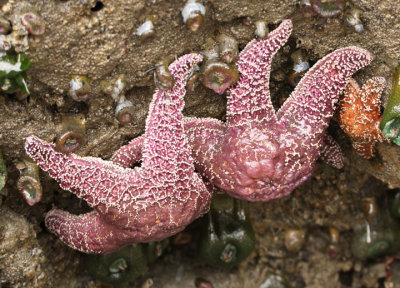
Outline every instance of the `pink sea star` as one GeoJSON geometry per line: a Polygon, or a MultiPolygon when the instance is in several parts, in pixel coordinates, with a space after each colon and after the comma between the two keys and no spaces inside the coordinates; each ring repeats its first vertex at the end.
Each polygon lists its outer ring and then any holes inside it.
{"type": "Polygon", "coordinates": [[[49,175],[57,180],[62,188],[70,191],[87,201],[94,211],[81,215],[73,215],[65,211],[54,209],[47,214],[45,221],[47,227],[70,247],[88,253],[107,253],[134,242],[144,242],[160,240],[179,232],[195,219],[208,211],[211,195],[201,178],[195,171],[187,138],[184,133],[182,110],[184,106],[185,85],[189,72],[202,57],[196,54],[190,54],[181,57],[169,66],[176,84],[169,90],[157,90],[154,95],[147,118],[143,149],[142,166],[131,169],[122,167],[110,162],[91,157],[82,157],[72,154],[64,154],[55,150],[55,145],[47,143],[34,136],[29,136],[26,140],[26,151],[49,175]]]}
{"type": "MultiPolygon", "coordinates": [[[[228,94],[227,117],[226,123],[213,119],[185,118],[185,130],[192,148],[196,166],[200,173],[213,184],[223,189],[231,196],[252,201],[267,201],[285,196],[311,175],[318,157],[322,153],[330,158],[339,167],[341,158],[337,156],[338,146],[332,145],[326,150],[323,145],[333,143],[326,135],[326,129],[332,116],[340,93],[345,87],[352,74],[372,61],[372,56],[365,50],[355,47],[349,47],[336,50],[319,61],[305,74],[292,94],[276,113],[270,100],[269,83],[272,57],[287,40],[291,33],[292,25],[291,20],[284,20],[277,29],[271,32],[267,38],[258,41],[253,39],[241,52],[237,64],[240,77],[236,85],[231,88],[228,94]]],[[[137,138],[117,152],[113,157],[114,161],[128,167],[140,159],[142,138],[137,138]]]]}

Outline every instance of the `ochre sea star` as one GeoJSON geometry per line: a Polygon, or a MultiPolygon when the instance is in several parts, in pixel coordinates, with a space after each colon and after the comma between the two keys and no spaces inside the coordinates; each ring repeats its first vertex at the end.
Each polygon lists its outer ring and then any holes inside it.
{"type": "Polygon", "coordinates": [[[350,80],[345,90],[340,97],[339,108],[339,124],[345,133],[351,137],[353,146],[357,152],[359,154],[365,158],[369,159],[374,156],[374,149],[376,141],[382,142],[386,139],[382,133],[379,126],[382,117],[380,111],[381,99],[380,101],[381,95],[385,86],[385,79],[382,77],[375,77],[367,81],[361,88],[360,88],[357,82],[353,79],[350,80]]]}
{"type": "Polygon", "coordinates": [[[169,69],[175,80],[175,84],[172,89],[156,91],[149,109],[144,137],[143,156],[142,166],[132,169],[120,167],[114,163],[91,157],[80,157],[73,154],[65,154],[58,152],[53,144],[49,144],[32,135],[27,138],[25,147],[27,154],[37,162],[43,170],[48,171],[49,175],[57,180],[62,188],[70,191],[87,201],[94,211],[81,215],[73,215],[65,211],[55,209],[46,214],[45,225],[65,243],[75,249],[88,253],[108,253],[134,242],[146,242],[159,240],[172,235],[182,230],[195,219],[208,211],[212,195],[203,182],[200,176],[195,173],[191,151],[184,133],[182,110],[184,106],[185,85],[189,72],[202,57],[196,54],[189,54],[182,57],[170,65],[169,69]]]}
{"type": "MultiPolygon", "coordinates": [[[[284,20],[277,29],[271,32],[267,38],[260,40],[253,40],[241,51],[237,65],[240,76],[239,81],[228,91],[227,116],[226,123],[213,119],[185,118],[185,131],[192,146],[196,167],[203,176],[213,184],[224,190],[231,196],[252,201],[267,201],[285,196],[311,175],[318,157],[322,152],[326,155],[337,153],[338,149],[323,149],[323,145],[331,143],[325,136],[327,127],[332,116],[340,93],[345,87],[352,74],[372,61],[372,56],[365,50],[355,47],[349,47],[336,50],[319,61],[305,74],[292,94],[276,113],[270,100],[269,81],[272,58],[281,46],[286,42],[292,31],[292,24],[290,20],[284,20]]],[[[143,140],[139,137],[113,155],[113,160],[124,166],[129,166],[140,159],[141,147],[143,140]]]]}

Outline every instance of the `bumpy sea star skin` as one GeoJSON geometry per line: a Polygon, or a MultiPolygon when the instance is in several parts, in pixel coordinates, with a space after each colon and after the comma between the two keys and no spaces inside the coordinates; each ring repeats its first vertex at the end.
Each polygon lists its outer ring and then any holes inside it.
{"type": "Polygon", "coordinates": [[[46,226],[70,247],[88,253],[107,253],[134,242],[146,242],[159,240],[172,235],[184,229],[184,227],[209,210],[211,194],[207,189],[200,176],[194,172],[194,167],[190,148],[184,132],[182,110],[184,105],[185,86],[189,71],[203,58],[196,54],[190,54],[181,57],[169,67],[176,83],[171,90],[159,90],[154,94],[146,124],[143,147],[142,166],[134,169],[124,168],[113,163],[92,157],[80,157],[71,153],[67,155],[56,151],[54,145],[45,142],[34,136],[29,136],[26,141],[26,151],[49,175],[57,180],[62,188],[70,191],[87,201],[89,205],[95,208],[92,212],[81,215],[72,215],[67,212],[55,209],[46,214],[46,226]]]}
{"type": "Polygon", "coordinates": [[[240,54],[237,66],[241,75],[239,81],[231,90],[228,96],[227,118],[226,129],[215,145],[210,147],[211,141],[197,135],[208,120],[198,119],[198,123],[193,124],[193,129],[187,129],[188,137],[193,146],[197,168],[211,183],[223,189],[232,196],[251,201],[267,201],[285,196],[311,175],[324,142],[325,131],[333,114],[336,103],[350,76],[359,69],[368,64],[373,59],[367,51],[354,47],[349,47],[337,50],[325,57],[314,65],[302,79],[290,97],[276,114],[271,103],[268,86],[272,57],[286,41],[290,34],[292,26],[289,20],[284,22],[263,41],[251,41],[240,54]]]}
{"type": "Polygon", "coordinates": [[[285,196],[311,175],[324,142],[325,131],[333,114],[339,94],[352,74],[372,60],[371,54],[354,46],[337,50],[320,60],[304,76],[292,94],[276,114],[270,100],[268,85],[271,59],[273,55],[286,40],[290,34],[291,26],[289,21],[284,21],[278,29],[264,41],[253,41],[242,51],[237,65],[241,75],[237,85],[233,87],[228,98],[227,128],[224,136],[220,141],[211,165],[202,171],[212,183],[227,191],[232,196],[253,201],[267,201],[285,196]]]}
{"type": "MultiPolygon", "coordinates": [[[[269,79],[272,57],[288,38],[292,29],[291,20],[286,20],[265,39],[251,41],[240,54],[237,66],[240,73],[239,82],[228,92],[227,123],[212,119],[185,118],[185,130],[192,147],[197,170],[213,184],[221,188],[234,197],[254,201],[266,201],[286,196],[297,186],[310,176],[320,153],[337,157],[338,150],[336,145],[322,152],[322,146],[330,142],[325,140],[326,131],[340,93],[345,87],[352,74],[372,61],[372,56],[365,50],[355,47],[348,47],[334,51],[316,63],[305,75],[289,98],[276,114],[271,102],[269,90],[269,79]]],[[[124,164],[131,164],[139,158],[140,139],[132,143],[132,147],[124,147],[114,155],[113,159],[124,164]]],[[[340,166],[340,160],[331,160],[340,166]]]]}
{"type": "MultiPolygon", "coordinates": [[[[225,127],[224,123],[215,119],[202,119],[203,126],[199,130],[198,123],[198,118],[185,117],[184,122],[185,131],[197,130],[196,134],[192,133],[188,133],[189,138],[189,142],[193,145],[202,138],[207,139],[209,147],[217,147],[218,143],[218,139],[224,135],[225,127]]],[[[112,160],[115,163],[123,167],[131,167],[135,164],[141,161],[142,155],[142,151],[144,140],[144,136],[140,136],[135,138],[128,144],[122,147],[113,155],[112,160]]],[[[320,158],[326,163],[338,169],[342,168],[344,165],[342,151],[338,143],[328,134],[326,134],[320,152],[320,158]]],[[[195,159],[200,157],[206,161],[211,158],[207,158],[207,155],[211,157],[215,150],[215,149],[204,151],[198,149],[193,151],[195,159]],[[209,154],[206,155],[200,155],[196,152],[204,152],[209,154]]],[[[202,141],[202,145],[206,145],[206,143],[202,141]]]]}
{"type": "Polygon", "coordinates": [[[385,86],[385,79],[382,77],[375,77],[367,81],[361,88],[360,88],[357,82],[353,79],[350,80],[345,90],[340,97],[339,108],[339,125],[345,133],[351,137],[353,146],[357,152],[359,154],[368,160],[373,157],[375,152],[374,148],[377,141],[382,142],[386,140],[379,127],[382,116],[380,112],[381,99],[380,101],[381,95],[385,86]]]}
{"type": "Polygon", "coordinates": [[[341,169],[344,165],[344,163],[342,151],[339,145],[328,133],[326,133],[323,141],[323,145],[321,147],[320,154],[320,158],[326,163],[338,169],[341,169]]]}

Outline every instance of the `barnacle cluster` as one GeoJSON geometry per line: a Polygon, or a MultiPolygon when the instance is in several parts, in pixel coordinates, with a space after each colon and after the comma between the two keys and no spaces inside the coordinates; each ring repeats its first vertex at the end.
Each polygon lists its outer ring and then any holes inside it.
{"type": "Polygon", "coordinates": [[[302,0],[300,3],[301,8],[302,12],[305,17],[312,17],[318,15],[326,18],[338,16],[343,10],[344,9],[344,5],[343,0],[302,0]]]}
{"type": "Polygon", "coordinates": [[[101,84],[103,92],[111,96],[114,101],[116,105],[114,112],[115,118],[119,123],[124,124],[130,123],[132,121],[134,113],[134,106],[132,102],[125,97],[126,89],[126,84],[125,75],[121,74],[109,82],[102,82],[101,84]]]}
{"type": "Polygon", "coordinates": [[[1,12],[0,13],[0,50],[5,51],[13,50],[18,53],[25,52],[29,49],[29,44],[28,37],[37,37],[43,35],[45,32],[45,23],[34,7],[25,3],[23,3],[15,10],[13,15],[7,15],[1,12]]]}
{"type": "MultiPolygon", "coordinates": [[[[199,30],[203,23],[206,12],[206,8],[203,4],[201,0],[188,0],[183,7],[181,11],[183,22],[191,31],[195,32],[199,30]]],[[[135,34],[140,37],[141,40],[146,42],[151,40],[155,38],[156,30],[154,24],[154,19],[152,14],[145,14],[141,16],[141,20],[142,24],[137,28],[135,34]]]]}
{"type": "Polygon", "coordinates": [[[341,17],[343,22],[344,26],[358,33],[364,31],[364,26],[361,17],[362,11],[354,5],[348,4],[343,0],[300,0],[300,10],[302,14],[305,18],[311,18],[314,20],[312,26],[315,29],[322,31],[326,25],[326,18],[341,17]]]}
{"type": "Polygon", "coordinates": [[[45,24],[39,15],[35,12],[31,6],[23,4],[20,7],[11,18],[7,18],[1,11],[0,13],[0,85],[2,92],[9,94],[14,94],[18,100],[23,100],[30,94],[26,78],[26,71],[32,64],[25,54],[25,51],[29,49],[28,38],[29,35],[36,36],[42,35],[45,31],[45,24]]]}
{"type": "Polygon", "coordinates": [[[239,75],[234,65],[234,62],[237,57],[238,52],[237,43],[233,37],[226,34],[220,34],[217,38],[217,42],[215,42],[211,39],[209,39],[203,52],[205,60],[202,66],[203,76],[202,82],[204,86],[211,89],[218,94],[222,94],[231,86],[237,82],[239,75]]]}

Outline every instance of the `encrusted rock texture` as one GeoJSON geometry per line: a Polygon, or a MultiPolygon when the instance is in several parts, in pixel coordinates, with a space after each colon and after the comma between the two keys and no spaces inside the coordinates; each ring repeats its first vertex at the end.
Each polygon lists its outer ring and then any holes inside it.
{"type": "MultiPolygon", "coordinates": [[[[87,142],[77,154],[109,159],[116,150],[133,138],[143,133],[145,120],[155,85],[152,72],[146,72],[165,56],[177,57],[189,52],[201,52],[208,37],[213,39],[218,32],[226,32],[238,39],[240,49],[254,37],[255,21],[264,20],[272,30],[281,20],[291,18],[295,27],[288,42],[274,58],[271,75],[271,98],[277,106],[285,100],[293,88],[286,82],[291,70],[290,55],[295,49],[302,48],[311,64],[335,49],[351,45],[359,46],[371,52],[375,58],[371,65],[357,73],[355,77],[360,84],[374,76],[384,76],[389,84],[382,95],[384,105],[391,90],[394,67],[400,63],[400,1],[371,0],[347,1],[345,5],[356,5],[362,12],[363,32],[357,33],[344,27],[344,15],[324,20],[322,29],[316,29],[313,22],[301,15],[299,0],[214,0],[204,1],[207,10],[203,25],[197,32],[192,32],[184,25],[181,14],[185,1],[87,0],[78,1],[44,0],[27,1],[3,0],[0,4],[5,18],[19,25],[15,16],[22,11],[34,11],[44,20],[46,31],[42,36],[29,36],[24,48],[28,57],[34,64],[26,73],[31,93],[27,100],[19,101],[12,95],[0,94],[0,142],[8,172],[7,186],[0,192],[0,287],[100,287],[100,283],[90,277],[80,260],[81,254],[68,248],[47,231],[44,225],[44,214],[54,206],[79,214],[90,209],[69,192],[64,191],[41,170],[42,201],[31,208],[15,188],[19,173],[15,166],[26,157],[23,144],[27,136],[33,134],[49,141],[54,140],[61,114],[72,110],[86,114],[87,142]],[[126,76],[127,89],[126,96],[134,105],[135,113],[131,123],[121,126],[114,117],[115,104],[113,99],[102,91],[101,83],[115,78],[122,74],[126,76]],[[68,96],[70,75],[86,75],[92,80],[89,99],[85,102],[76,102],[68,96]],[[144,15],[152,14],[156,37],[149,41],[142,41],[135,33],[144,15]]],[[[248,260],[235,269],[229,271],[210,268],[200,261],[192,261],[195,247],[171,247],[143,276],[126,287],[141,287],[150,277],[154,283],[152,287],[194,287],[195,277],[204,277],[212,281],[215,287],[258,287],[264,281],[266,272],[282,274],[296,287],[380,287],[385,281],[385,257],[363,262],[355,259],[351,254],[350,247],[354,227],[363,219],[364,197],[384,197],[388,188],[400,188],[400,148],[392,144],[378,144],[376,157],[371,160],[361,159],[351,147],[350,141],[333,118],[328,130],[342,147],[346,165],[339,171],[319,161],[312,177],[286,198],[265,203],[250,203],[252,220],[256,235],[256,249],[248,260]],[[299,252],[288,252],[284,245],[284,232],[289,229],[303,230],[306,235],[306,242],[299,252]],[[332,258],[325,252],[329,241],[329,226],[340,230],[339,256],[332,258]]],[[[184,115],[225,119],[226,97],[199,85],[194,92],[186,94],[184,115]]]]}

